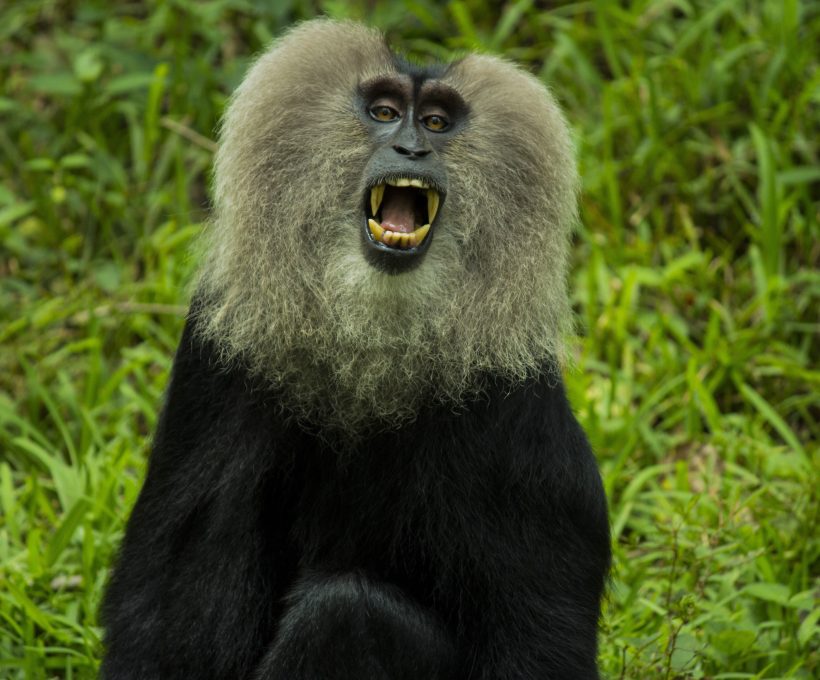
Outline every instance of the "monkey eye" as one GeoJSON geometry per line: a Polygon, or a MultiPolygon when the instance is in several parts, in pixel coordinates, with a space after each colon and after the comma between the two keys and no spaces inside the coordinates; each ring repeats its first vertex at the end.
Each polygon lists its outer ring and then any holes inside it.
{"type": "Polygon", "coordinates": [[[399,112],[387,105],[378,105],[370,108],[369,113],[372,118],[380,122],[390,122],[399,118],[400,116],[399,112]]]}
{"type": "Polygon", "coordinates": [[[435,114],[423,117],[422,121],[425,127],[430,130],[436,132],[441,132],[445,130],[449,127],[449,121],[443,116],[435,114]]]}

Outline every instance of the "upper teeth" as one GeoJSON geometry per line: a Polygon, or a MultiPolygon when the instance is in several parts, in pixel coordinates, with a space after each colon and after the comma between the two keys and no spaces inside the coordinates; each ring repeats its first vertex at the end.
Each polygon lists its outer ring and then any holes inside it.
{"type": "Polygon", "coordinates": [[[371,214],[375,217],[382,203],[386,185],[401,187],[414,187],[425,190],[427,194],[428,224],[432,224],[439,208],[440,200],[438,192],[422,180],[413,178],[400,178],[387,180],[384,184],[380,184],[371,188],[370,199],[371,214]]]}
{"type": "Polygon", "coordinates": [[[390,179],[385,182],[387,184],[398,187],[403,187],[412,186],[424,189],[429,188],[427,184],[421,180],[417,179],[405,178],[394,179],[396,180],[390,179]]]}

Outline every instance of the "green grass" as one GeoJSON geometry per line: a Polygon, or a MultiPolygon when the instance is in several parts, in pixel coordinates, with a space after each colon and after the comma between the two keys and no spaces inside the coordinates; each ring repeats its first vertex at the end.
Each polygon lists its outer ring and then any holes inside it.
{"type": "Polygon", "coordinates": [[[242,0],[123,2],[15,0],[0,8],[0,678],[93,678],[101,651],[97,612],[106,575],[138,491],[194,268],[190,247],[207,215],[208,177],[218,116],[251,57],[291,21],[319,12],[368,19],[418,58],[444,58],[471,48],[504,54],[526,65],[549,82],[565,106],[577,134],[585,192],[572,281],[579,326],[577,361],[567,378],[574,405],[597,451],[611,505],[616,562],[601,635],[601,664],[608,678],[814,678],[820,670],[818,498],[820,246],[820,67],[820,3],[809,0],[678,0],[558,3],[518,2],[455,1],[446,8],[431,0],[379,3],[295,0],[256,7],[242,0]]]}

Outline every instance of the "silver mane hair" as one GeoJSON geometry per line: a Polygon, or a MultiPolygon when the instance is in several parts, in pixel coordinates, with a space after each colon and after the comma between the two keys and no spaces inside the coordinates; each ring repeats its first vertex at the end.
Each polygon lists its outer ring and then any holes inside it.
{"type": "Polygon", "coordinates": [[[395,72],[397,66],[379,32],[353,23],[313,21],[291,30],[256,61],[233,96],[224,118],[215,169],[215,213],[204,238],[204,256],[198,286],[198,331],[215,344],[224,362],[240,364],[286,393],[296,416],[316,425],[354,433],[408,422],[425,402],[457,404],[481,391],[486,374],[516,381],[561,363],[572,317],[566,289],[569,241],[576,216],[578,178],[567,123],[545,85],[510,62],[474,54],[452,64],[440,80],[455,89],[469,105],[469,121],[441,155],[448,174],[448,190],[429,250],[417,268],[399,275],[384,272],[366,262],[361,243],[363,172],[372,147],[355,109],[357,85],[365,80],[395,72]]]}

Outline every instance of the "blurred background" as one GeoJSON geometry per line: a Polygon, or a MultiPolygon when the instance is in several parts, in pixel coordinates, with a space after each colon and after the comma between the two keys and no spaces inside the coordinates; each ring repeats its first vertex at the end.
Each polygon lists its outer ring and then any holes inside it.
{"type": "Polygon", "coordinates": [[[0,4],[0,678],[93,678],[101,652],[97,612],[107,573],[141,483],[150,441],[190,292],[194,242],[208,216],[210,171],[219,117],[251,58],[293,22],[320,14],[358,19],[385,30],[393,45],[419,60],[448,60],[468,50],[506,55],[548,82],[566,110],[576,135],[584,190],[571,285],[577,318],[576,361],[566,375],[574,407],[597,452],[610,502],[615,562],[602,628],[600,662],[607,678],[815,678],[820,667],[818,502],[820,245],[820,3],[815,0],[452,1],[158,0],[140,2],[6,0],[0,4]]]}

